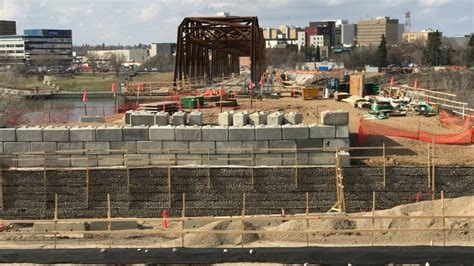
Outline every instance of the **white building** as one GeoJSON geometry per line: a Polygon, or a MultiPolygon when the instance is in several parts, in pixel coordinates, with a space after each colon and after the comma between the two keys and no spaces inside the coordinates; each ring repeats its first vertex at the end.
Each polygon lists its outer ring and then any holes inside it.
{"type": "Polygon", "coordinates": [[[23,36],[10,35],[12,36],[0,36],[0,61],[5,62],[10,62],[12,63],[17,62],[21,63],[25,61],[26,57],[25,52],[25,42],[23,36]]]}
{"type": "Polygon", "coordinates": [[[115,54],[117,56],[122,58],[125,63],[143,63],[147,61],[148,59],[148,50],[146,49],[121,49],[117,50],[105,50],[89,51],[87,52],[88,56],[95,55],[98,59],[103,60],[108,60],[111,54],[115,54]]]}
{"type": "Polygon", "coordinates": [[[305,31],[302,31],[298,32],[298,41],[297,39],[298,50],[301,50],[302,47],[306,45],[306,33],[305,31]]]}
{"type": "Polygon", "coordinates": [[[317,46],[321,47],[325,46],[329,46],[329,36],[321,35],[312,35],[310,38],[310,46],[314,46],[317,47],[317,46]]]}

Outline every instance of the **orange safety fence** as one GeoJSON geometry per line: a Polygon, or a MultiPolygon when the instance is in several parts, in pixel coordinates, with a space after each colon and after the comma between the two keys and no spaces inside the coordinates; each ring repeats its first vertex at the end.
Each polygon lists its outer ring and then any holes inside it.
{"type": "Polygon", "coordinates": [[[440,115],[440,123],[441,123],[443,127],[450,129],[468,129],[474,126],[474,117],[468,116],[467,116],[463,119],[454,115],[450,114],[447,112],[443,110],[441,110],[440,115]]]}
{"type": "Polygon", "coordinates": [[[474,143],[474,130],[470,128],[466,129],[462,132],[446,134],[435,134],[421,130],[415,131],[402,129],[380,124],[375,122],[365,120],[361,118],[359,123],[358,138],[359,143],[363,143],[368,136],[386,136],[406,138],[418,140],[431,143],[432,142],[439,144],[469,144],[474,143]]]}

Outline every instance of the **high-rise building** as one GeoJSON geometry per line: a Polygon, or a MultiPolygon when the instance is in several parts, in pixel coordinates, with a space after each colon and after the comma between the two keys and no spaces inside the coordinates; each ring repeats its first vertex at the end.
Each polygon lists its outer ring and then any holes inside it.
{"type": "Polygon", "coordinates": [[[267,28],[263,30],[264,39],[265,39],[266,48],[274,48],[281,47],[289,45],[299,45],[299,32],[304,31],[298,27],[290,26],[281,26],[278,28],[267,28]]]}
{"type": "Polygon", "coordinates": [[[355,40],[357,35],[357,24],[343,24],[341,27],[341,42],[342,46],[352,46],[355,44],[355,40]]]}
{"type": "Polygon", "coordinates": [[[388,44],[394,44],[398,42],[399,38],[399,26],[398,19],[392,19],[389,17],[378,17],[376,18],[372,18],[359,21],[357,25],[357,45],[362,46],[379,45],[381,40],[381,36],[384,35],[386,40],[388,44]]]}
{"type": "Polygon", "coordinates": [[[0,35],[16,35],[16,23],[17,22],[13,21],[0,20],[0,35]]]}
{"type": "Polygon", "coordinates": [[[329,37],[329,46],[337,46],[336,41],[337,43],[336,36],[336,22],[334,21],[320,21],[316,22],[310,22],[309,25],[310,27],[315,28],[315,34],[318,35],[324,35],[329,37]]]}
{"type": "Polygon", "coordinates": [[[32,63],[38,62],[43,63],[45,62],[62,65],[67,65],[71,63],[73,58],[72,53],[72,30],[42,29],[28,29],[24,31],[25,54],[26,60],[32,63]]]}

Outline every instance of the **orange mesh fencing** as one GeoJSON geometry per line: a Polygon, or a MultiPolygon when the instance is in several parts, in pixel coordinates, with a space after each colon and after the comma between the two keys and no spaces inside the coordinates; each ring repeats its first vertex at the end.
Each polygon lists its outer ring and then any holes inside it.
{"type": "Polygon", "coordinates": [[[450,129],[464,129],[466,130],[474,126],[474,117],[467,116],[463,119],[451,114],[443,110],[441,110],[440,115],[440,123],[441,123],[443,127],[450,129]]]}
{"type": "Polygon", "coordinates": [[[374,122],[363,120],[362,117],[359,123],[358,139],[359,143],[363,143],[367,137],[372,135],[397,137],[413,139],[418,140],[425,142],[434,142],[438,144],[469,144],[474,143],[474,129],[468,128],[461,132],[448,134],[433,134],[422,130],[414,131],[397,128],[384,125],[374,122]]]}

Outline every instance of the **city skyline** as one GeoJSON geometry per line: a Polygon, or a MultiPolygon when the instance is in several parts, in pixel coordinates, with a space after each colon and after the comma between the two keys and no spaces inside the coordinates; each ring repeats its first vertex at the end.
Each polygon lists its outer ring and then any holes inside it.
{"type": "Polygon", "coordinates": [[[94,45],[104,43],[108,45],[120,44],[127,45],[142,43],[148,44],[154,42],[176,42],[176,28],[185,16],[213,16],[218,12],[226,11],[238,16],[258,16],[262,27],[277,27],[281,25],[290,25],[305,27],[311,21],[329,19],[348,19],[351,24],[368,17],[388,16],[398,19],[401,24],[405,22],[404,12],[409,9],[412,13],[412,32],[428,28],[438,29],[446,36],[458,36],[474,32],[474,3],[469,0],[414,0],[383,0],[379,1],[361,0],[328,0],[324,2],[310,3],[299,0],[264,0],[232,2],[228,1],[198,0],[171,1],[167,0],[146,1],[142,0],[88,0],[84,1],[74,0],[66,2],[58,0],[0,0],[0,19],[13,20],[17,21],[17,33],[22,35],[23,29],[34,28],[47,28],[72,29],[75,45],[88,44],[94,45]]]}

